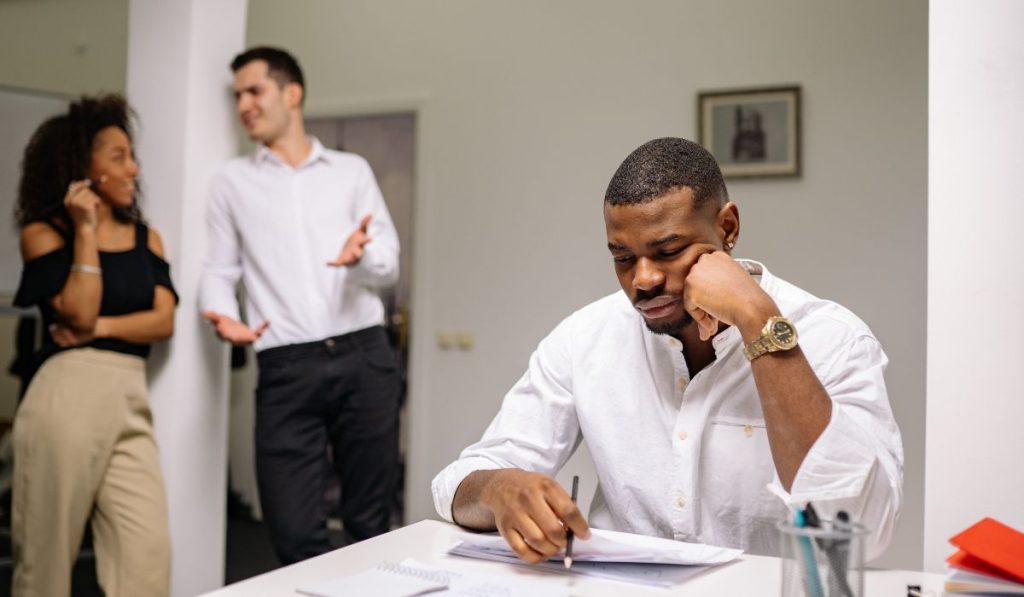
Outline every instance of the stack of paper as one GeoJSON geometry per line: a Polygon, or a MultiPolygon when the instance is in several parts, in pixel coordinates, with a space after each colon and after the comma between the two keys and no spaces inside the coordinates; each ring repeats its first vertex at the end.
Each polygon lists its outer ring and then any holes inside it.
{"type": "MultiPolygon", "coordinates": [[[[573,548],[573,565],[569,572],[659,586],[671,586],[689,579],[712,565],[722,564],[736,559],[743,551],[694,543],[687,543],[666,539],[591,528],[591,539],[585,540],[576,537],[573,548]]],[[[508,546],[504,539],[498,534],[477,535],[464,533],[458,543],[449,550],[450,554],[525,565],[508,546]]],[[[560,553],[538,566],[553,571],[565,572],[562,561],[564,554],[560,553]]]]}
{"type": "Polygon", "coordinates": [[[945,590],[951,593],[975,593],[1024,594],[1024,534],[992,518],[985,518],[949,540],[960,549],[946,560],[950,567],[946,577],[945,590]]]}

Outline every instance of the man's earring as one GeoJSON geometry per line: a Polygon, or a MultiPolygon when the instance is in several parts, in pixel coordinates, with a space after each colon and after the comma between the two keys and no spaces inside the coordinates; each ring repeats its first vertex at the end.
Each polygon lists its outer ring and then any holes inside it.
{"type": "Polygon", "coordinates": [[[728,248],[726,249],[732,250],[735,246],[735,242],[731,241],[729,241],[726,246],[728,248]]]}

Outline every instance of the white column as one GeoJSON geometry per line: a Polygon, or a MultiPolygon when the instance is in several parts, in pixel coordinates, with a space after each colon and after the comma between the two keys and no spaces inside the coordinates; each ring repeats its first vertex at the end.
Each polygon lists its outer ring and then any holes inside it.
{"type": "Polygon", "coordinates": [[[226,478],[228,361],[226,346],[216,342],[197,314],[197,291],[205,250],[204,210],[208,183],[214,168],[236,153],[237,143],[230,89],[230,59],[243,48],[247,0],[177,0],[170,2],[130,0],[127,96],[137,111],[141,124],[136,144],[144,182],[144,209],[150,221],[162,234],[180,300],[176,316],[174,339],[151,358],[150,377],[151,398],[169,503],[172,550],[172,595],[194,595],[223,585],[226,478]]]}
{"type": "Polygon", "coordinates": [[[991,516],[1024,530],[1024,432],[1024,384],[1020,375],[1024,358],[1024,284],[1020,259],[1024,251],[1024,192],[1021,187],[1024,158],[1024,2],[1017,0],[934,0],[930,3],[929,82],[929,179],[927,401],[924,564],[929,571],[942,571],[943,560],[954,551],[947,539],[984,516],[991,516]]]}

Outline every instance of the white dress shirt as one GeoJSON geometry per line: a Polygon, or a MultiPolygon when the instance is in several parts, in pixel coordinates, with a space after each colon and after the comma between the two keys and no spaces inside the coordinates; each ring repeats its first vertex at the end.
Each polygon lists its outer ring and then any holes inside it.
{"type": "Polygon", "coordinates": [[[267,320],[271,324],[254,346],[257,351],[283,345],[314,341],[384,323],[384,308],[376,290],[394,283],[398,275],[399,244],[395,229],[368,162],[353,154],[325,149],[317,139],[311,137],[312,152],[294,169],[263,145],[253,155],[234,159],[223,166],[213,180],[207,214],[208,250],[200,292],[200,307],[240,320],[234,286],[241,276],[246,288],[247,322],[253,327],[267,320]],[[367,232],[372,239],[359,263],[345,267],[329,267],[366,213],[373,216],[367,232]]]}
{"type": "Polygon", "coordinates": [[[889,404],[882,374],[888,360],[866,324],[840,305],[818,298],[770,274],[757,262],[747,262],[745,268],[763,273],[755,278],[797,328],[800,346],[833,401],[831,420],[802,463],[789,493],[782,488],[772,460],[761,405],[739,331],[731,326],[712,338],[717,359],[691,379],[679,340],[650,332],[624,293],[612,294],[570,315],[545,338],[531,357],[528,370],[506,396],[501,409],[480,440],[436,476],[431,487],[437,512],[451,522],[453,497],[460,483],[472,471],[514,467],[554,475],[585,438],[600,481],[588,520],[595,527],[743,549],[753,553],[779,555],[776,522],[790,516],[787,506],[812,501],[822,517],[829,518],[840,508],[872,531],[867,542],[867,557],[877,556],[888,543],[901,505],[903,457],[901,438],[889,404]]]}

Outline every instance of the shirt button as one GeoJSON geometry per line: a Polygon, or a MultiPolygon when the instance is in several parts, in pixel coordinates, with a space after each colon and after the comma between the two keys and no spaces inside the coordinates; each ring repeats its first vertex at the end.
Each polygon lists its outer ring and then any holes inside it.
{"type": "Polygon", "coordinates": [[[686,504],[686,501],[685,496],[681,495],[677,497],[676,503],[679,508],[684,508],[686,504]]]}
{"type": "Polygon", "coordinates": [[[747,437],[751,437],[753,433],[753,427],[749,424],[744,426],[743,430],[744,432],[747,437]]]}
{"type": "Polygon", "coordinates": [[[687,386],[689,382],[689,380],[688,379],[684,377],[680,377],[677,381],[677,385],[680,390],[684,390],[687,386]]]}
{"type": "Polygon", "coordinates": [[[325,340],[325,345],[330,348],[334,347],[335,345],[335,340],[330,338],[329,338],[325,340]]]}
{"type": "Polygon", "coordinates": [[[685,431],[678,431],[678,436],[680,440],[686,440],[688,436],[687,432],[685,431]]]}

